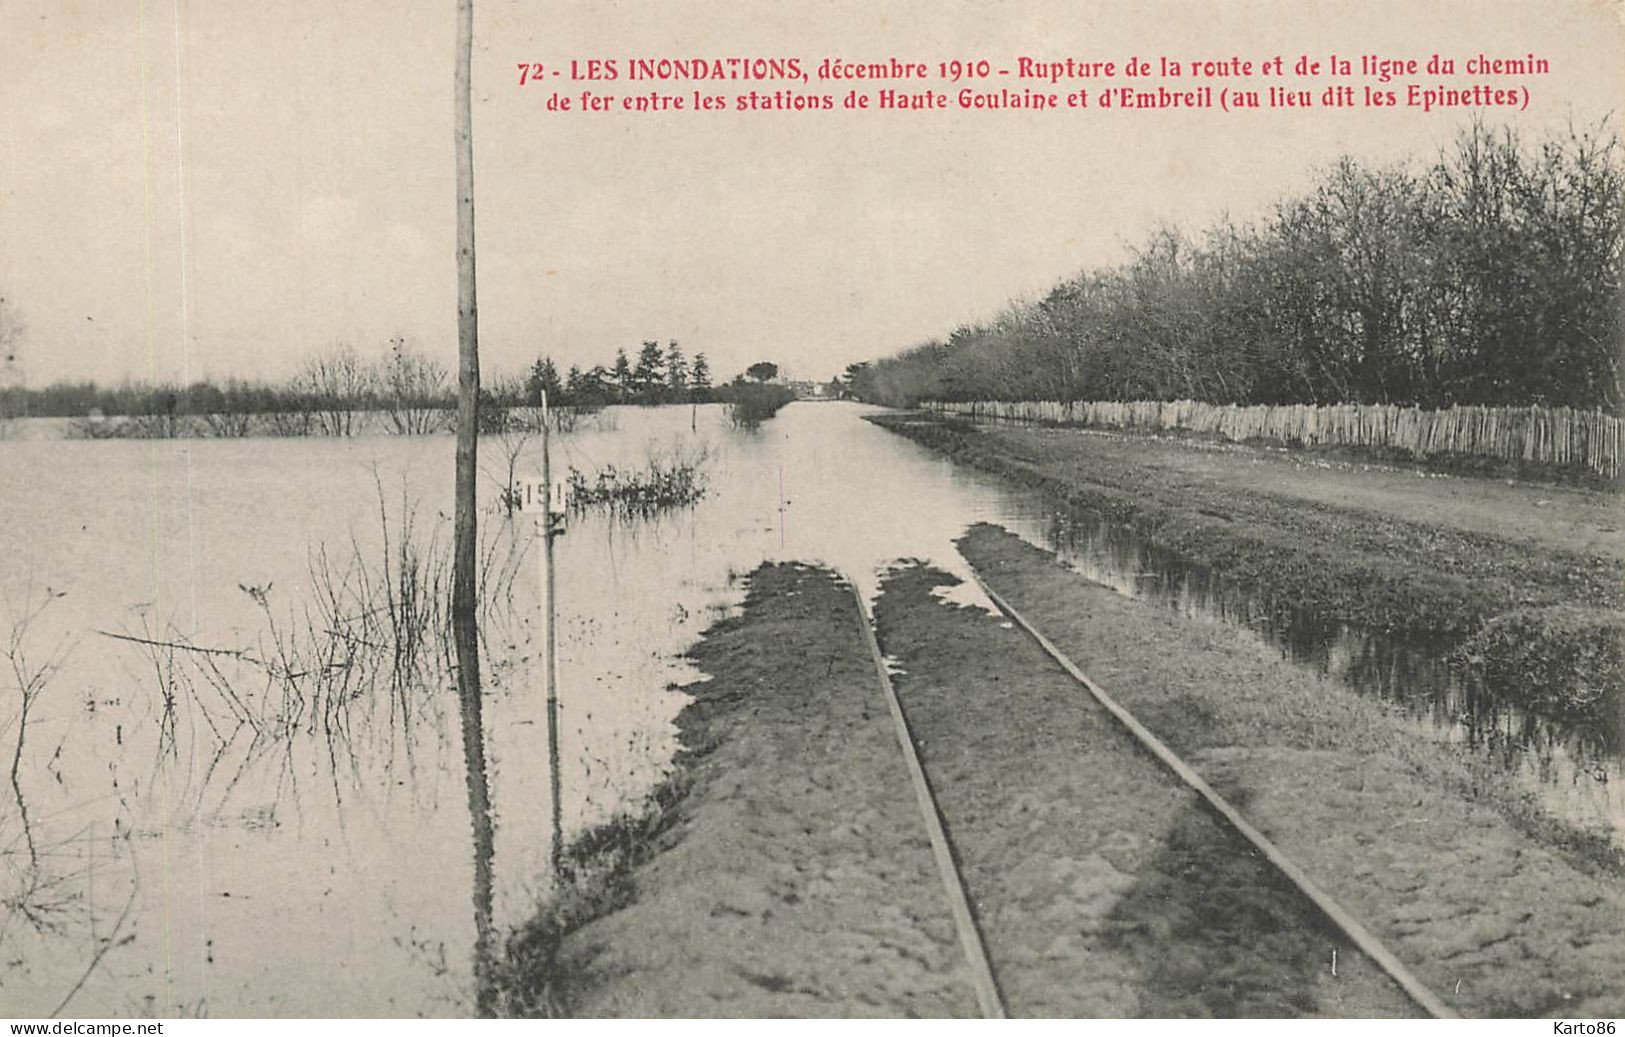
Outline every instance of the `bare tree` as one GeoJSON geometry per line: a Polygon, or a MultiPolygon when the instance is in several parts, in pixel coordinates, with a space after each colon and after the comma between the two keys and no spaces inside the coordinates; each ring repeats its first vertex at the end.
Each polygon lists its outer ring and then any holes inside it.
{"type": "Polygon", "coordinates": [[[404,337],[398,336],[391,340],[389,353],[381,365],[378,381],[381,405],[386,419],[394,433],[402,435],[421,435],[441,430],[449,376],[444,366],[415,348],[404,337]]]}
{"type": "Polygon", "coordinates": [[[350,345],[337,341],[327,350],[307,359],[295,381],[298,390],[308,394],[317,430],[322,434],[334,436],[349,436],[353,434],[356,413],[366,405],[375,380],[368,366],[350,345]]]}
{"type": "Polygon", "coordinates": [[[194,405],[197,401],[198,389],[209,389],[208,406],[198,416],[209,435],[219,438],[242,438],[250,435],[256,426],[256,391],[254,386],[237,379],[229,379],[216,391],[206,382],[194,387],[194,405]]]}
{"type": "MultiPolygon", "coordinates": [[[[31,660],[28,649],[29,631],[41,614],[62,593],[48,589],[36,604],[30,593],[20,613],[14,616],[10,633],[2,649],[18,699],[15,717],[15,735],[9,768],[9,779],[18,811],[29,858],[28,867],[30,876],[25,882],[25,886],[39,881],[40,856],[21,783],[26,738],[34,707],[51,679],[66,658],[69,647],[65,644],[52,651],[43,661],[31,660]]],[[[25,903],[28,898],[8,897],[7,902],[25,903]]]]}
{"type": "Polygon", "coordinates": [[[495,436],[500,459],[500,468],[487,474],[499,487],[499,506],[510,520],[522,504],[517,484],[519,469],[524,453],[540,427],[521,421],[508,422],[495,436]]]}
{"type": "Polygon", "coordinates": [[[268,412],[265,417],[267,430],[272,436],[299,437],[311,435],[316,425],[312,399],[297,380],[284,393],[282,405],[268,412]]]}

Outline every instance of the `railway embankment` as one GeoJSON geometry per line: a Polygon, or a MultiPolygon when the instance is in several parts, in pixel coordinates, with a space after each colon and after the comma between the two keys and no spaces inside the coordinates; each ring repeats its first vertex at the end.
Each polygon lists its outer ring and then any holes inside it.
{"type": "MultiPolygon", "coordinates": [[[[675,773],[644,816],[591,834],[571,851],[577,891],[511,946],[513,964],[546,981],[549,1010],[587,1017],[966,1016],[978,1014],[974,985],[884,692],[866,647],[852,590],[825,569],[771,564],[753,573],[742,613],[713,627],[690,654],[709,678],[688,688],[695,700],[679,717],[683,746],[675,773]]],[[[919,752],[1006,1009],[1013,1016],[1406,1016],[1417,1011],[1379,970],[1327,928],[1309,905],[1106,720],[1032,643],[982,611],[945,604],[931,591],[951,578],[916,563],[889,574],[876,607],[880,641],[894,663],[919,752]]]]}
{"type": "MultiPolygon", "coordinates": [[[[1234,628],[1185,618],[1158,606],[1125,598],[1060,565],[1053,556],[994,526],[975,526],[960,542],[962,552],[996,591],[1185,760],[1381,940],[1456,1011],[1471,1016],[1618,1015],[1625,1007],[1618,985],[1618,963],[1625,959],[1625,886],[1617,869],[1579,848],[1564,846],[1531,818],[1533,808],[1506,778],[1408,728],[1379,702],[1282,659],[1279,652],[1234,628]]],[[[893,628],[906,674],[897,679],[906,706],[921,710],[920,673],[942,672],[955,690],[925,692],[967,708],[1008,696],[1009,677],[984,685],[955,676],[976,660],[944,661],[951,643],[931,644],[893,628]]],[[[1085,795],[1087,791],[1044,782],[1046,797],[1085,795]]],[[[1028,751],[1069,736],[1051,727],[1028,751]]],[[[1005,706],[999,728],[1009,728],[1023,710],[1005,706]]],[[[886,640],[889,609],[884,595],[878,612],[886,640]]],[[[1026,709],[1050,711],[1064,707],[1036,701],[1026,709]]],[[[943,722],[960,723],[958,709],[943,722]]]]}
{"type": "MultiPolygon", "coordinates": [[[[786,563],[756,570],[741,614],[715,625],[690,653],[707,678],[691,686],[674,773],[642,813],[589,834],[570,850],[566,892],[508,946],[517,1007],[587,1016],[949,1016],[977,1014],[973,983],[850,588],[828,570],[786,563]]],[[[1506,771],[1432,739],[1383,702],[1293,662],[1246,630],[1115,593],[1005,530],[982,524],[959,540],[961,553],[987,581],[1183,758],[1454,1010],[1468,1016],[1613,1016],[1625,1009],[1616,978],[1625,953],[1625,864],[1615,843],[1552,818],[1506,771]]],[[[874,621],[1007,1011],[1016,1016],[1400,1016],[1418,1009],[1299,894],[1129,738],[1050,657],[1003,618],[942,596],[955,577],[920,563],[901,563],[883,579],[874,621]]],[[[1359,466],[1326,471],[1288,456],[1036,429],[982,429],[951,421],[887,415],[878,422],[947,454],[1132,526],[1159,544],[1336,621],[1433,634],[1522,679],[1541,668],[1548,698],[1580,666],[1596,702],[1618,693],[1606,635],[1625,598],[1625,564],[1612,497],[1544,487],[1502,487],[1359,466]]]]}
{"type": "MultiPolygon", "coordinates": [[[[643,815],[595,832],[571,849],[569,892],[509,945],[515,988],[545,988],[522,1006],[585,1016],[963,1016],[977,1013],[974,989],[851,589],[826,569],[770,564],[754,572],[741,614],[716,624],[690,653],[706,676],[679,719],[683,745],[674,773],[643,815]]],[[[955,577],[916,562],[887,573],[875,607],[875,625],[1007,1011],[1016,1016],[1407,1016],[1418,1009],[1276,872],[1150,757],[1033,641],[1000,616],[941,597],[955,577]]],[[[1550,841],[1523,821],[1514,787],[1408,728],[1376,702],[1287,661],[1236,629],[1192,620],[1099,587],[1008,532],[982,524],[959,541],[962,553],[1003,597],[1148,725],[1454,1010],[1468,1016],[1614,1016],[1622,1010],[1617,964],[1625,958],[1625,888],[1618,870],[1550,841]]]]}
{"type": "MultiPolygon", "coordinates": [[[[570,855],[578,889],[511,944],[513,963],[546,983],[550,1009],[580,1016],[960,1016],[977,1014],[974,989],[851,590],[832,573],[806,565],[766,565],[752,575],[742,613],[715,625],[691,652],[706,678],[679,719],[684,749],[648,814],[585,838],[570,855]]],[[[1032,639],[1001,617],[941,596],[954,577],[918,562],[885,574],[874,623],[1007,1010],[1012,1016],[1409,1016],[1419,1009],[1299,893],[1135,743],[1032,639]]],[[[964,555],[997,590],[1145,722],[1456,1011],[1469,1016],[1618,1015],[1617,963],[1625,958],[1625,894],[1618,871],[1550,844],[1517,819],[1516,791],[1400,723],[1378,703],[1307,671],[1233,628],[1193,621],[1095,585],[1004,530],[977,525],[959,543],[964,555]]]]}
{"type": "Polygon", "coordinates": [[[674,774],[644,817],[591,834],[572,853],[578,889],[519,936],[509,951],[522,982],[546,984],[550,1010],[588,1017],[974,1016],[977,1006],[886,702],[879,691],[852,590],[826,570],[783,563],[763,566],[752,575],[741,614],[716,624],[689,653],[707,679],[686,688],[694,700],[679,715],[682,745],[674,774]]]}
{"type": "Polygon", "coordinates": [[[1415,1015],[1418,1011],[1378,969],[1331,929],[1300,894],[1145,752],[1026,635],[979,608],[949,603],[935,592],[957,579],[926,565],[906,564],[887,575],[875,609],[881,645],[896,668],[894,680],[985,936],[988,954],[1012,1015],[1052,1017],[1358,1017],[1415,1015]]]}

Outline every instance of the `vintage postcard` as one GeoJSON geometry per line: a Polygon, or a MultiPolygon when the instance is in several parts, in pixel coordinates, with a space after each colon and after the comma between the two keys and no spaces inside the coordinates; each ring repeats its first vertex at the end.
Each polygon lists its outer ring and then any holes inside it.
{"type": "Polygon", "coordinates": [[[1625,523],[1620,497],[1625,335],[1625,7],[1609,0],[795,0],[764,6],[700,0],[290,0],[277,4],[5,0],[0,33],[0,1012],[18,1033],[193,1019],[634,1018],[1536,1019],[1562,1033],[1609,1034],[1625,1003],[1625,523]]]}

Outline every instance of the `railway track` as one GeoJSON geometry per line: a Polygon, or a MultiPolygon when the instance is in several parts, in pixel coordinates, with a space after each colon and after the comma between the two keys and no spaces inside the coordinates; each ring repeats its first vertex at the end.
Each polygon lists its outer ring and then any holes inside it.
{"type": "Polygon", "coordinates": [[[919,623],[916,617],[941,605],[928,572],[917,568],[892,574],[876,617],[853,591],[858,615],[909,773],[982,1015],[1229,1015],[1455,1015],[1397,957],[1249,822],[1242,809],[1213,788],[978,576],[983,589],[1009,621],[1001,625],[967,609],[919,623]],[[884,648],[904,667],[894,682],[884,648]],[[1020,767],[991,768],[995,759],[1023,761],[1020,767]]]}

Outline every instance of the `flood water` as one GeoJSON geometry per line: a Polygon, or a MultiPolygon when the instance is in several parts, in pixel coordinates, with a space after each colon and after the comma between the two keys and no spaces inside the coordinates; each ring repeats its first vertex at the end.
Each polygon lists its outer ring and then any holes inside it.
{"type": "MultiPolygon", "coordinates": [[[[0,789],[1,1002],[19,1015],[411,1016],[472,1013],[473,868],[455,692],[434,666],[427,687],[336,688],[326,675],[350,672],[307,651],[337,619],[319,605],[386,555],[409,543],[429,569],[450,540],[452,443],[449,437],[85,442],[22,438],[0,444],[0,636],[37,610],[14,649],[27,673],[64,652],[34,701],[23,734],[16,789],[0,789]],[[292,699],[270,673],[286,673],[325,693],[292,699]]],[[[863,421],[858,404],[795,403],[753,433],[729,428],[720,407],[613,408],[554,441],[554,475],[641,463],[650,453],[705,455],[709,493],[695,507],[630,525],[596,513],[573,517],[557,546],[563,804],[565,837],[638,801],[664,774],[671,758],[684,649],[743,596],[742,577],[765,558],[829,563],[872,598],[882,568],[912,557],[967,575],[952,542],[972,521],[994,521],[1061,551],[1083,572],[1122,591],[1255,630],[1293,656],[1401,704],[1436,733],[1500,753],[1563,811],[1619,823],[1604,777],[1615,772],[1617,741],[1585,758],[1571,733],[1486,705],[1442,670],[1436,646],[1400,646],[1300,617],[1283,624],[1235,590],[1022,489],[962,468],[863,421]]],[[[482,551],[491,610],[484,620],[485,722],[496,827],[495,914],[499,928],[523,922],[548,886],[549,839],[546,731],[538,652],[539,551],[531,519],[505,516],[498,500],[512,449],[521,474],[537,469],[539,440],[482,440],[482,551]]],[[[0,717],[0,750],[8,763],[20,736],[14,689],[0,717]]],[[[379,610],[408,606],[374,584],[379,610]]]]}
{"type": "MultiPolygon", "coordinates": [[[[1,442],[0,627],[48,599],[25,635],[26,660],[68,652],[31,708],[15,796],[0,793],[0,865],[9,888],[28,883],[28,909],[0,916],[1,1000],[19,1015],[77,1015],[464,1015],[472,1013],[473,867],[455,694],[449,683],[334,707],[287,700],[256,665],[106,636],[112,634],[275,660],[352,558],[382,559],[382,514],[397,551],[407,510],[416,512],[410,541],[426,556],[450,543],[452,439],[377,437],[347,439],[1,442]],[[312,559],[325,549],[335,580],[312,579],[312,559]]],[[[693,679],[680,654],[743,594],[742,577],[766,558],[830,563],[870,595],[886,562],[915,556],[963,573],[951,541],[973,520],[1008,521],[1033,503],[862,421],[857,404],[795,404],[753,433],[730,428],[720,407],[613,408],[554,441],[554,475],[641,464],[649,453],[707,453],[708,494],[697,506],[634,525],[576,515],[556,547],[565,837],[640,799],[665,772],[674,749],[672,719],[686,698],[669,687],[693,679]]],[[[485,621],[486,727],[496,828],[495,915],[499,928],[524,921],[547,886],[550,837],[545,715],[538,660],[540,562],[532,519],[505,517],[498,501],[512,445],[521,475],[539,469],[539,441],[482,440],[482,553],[494,609],[485,621]]],[[[8,762],[18,730],[10,691],[0,737],[8,762]]],[[[286,670],[309,674],[317,668],[303,656],[286,670]]]]}
{"type": "Polygon", "coordinates": [[[1548,811],[1625,845],[1625,798],[1618,780],[1625,757],[1625,722],[1616,703],[1604,703],[1591,713],[1563,716],[1542,715],[1519,708],[1452,659],[1457,640],[1419,637],[1329,620],[1292,602],[1263,598],[1217,571],[1188,563],[1127,527],[1115,525],[1087,510],[1057,505],[1041,524],[1017,523],[1028,538],[1047,545],[1075,570],[1128,596],[1158,603],[1188,616],[1243,628],[1278,648],[1284,656],[1383,700],[1430,737],[1461,745],[1517,776],[1520,786],[1534,793],[1548,811]]]}

